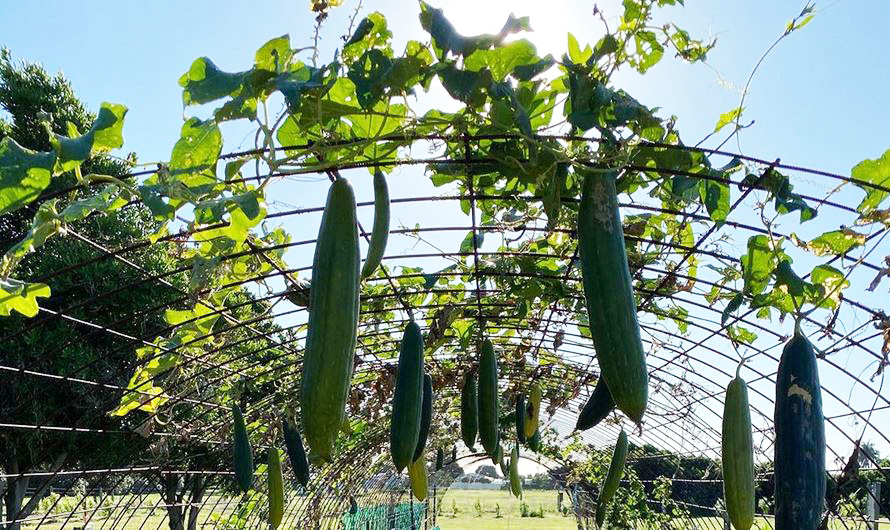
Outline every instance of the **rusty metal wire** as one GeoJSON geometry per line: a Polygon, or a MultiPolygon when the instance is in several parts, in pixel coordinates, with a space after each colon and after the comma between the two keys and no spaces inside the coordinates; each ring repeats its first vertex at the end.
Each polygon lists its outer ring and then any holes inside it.
{"type": "MultiPolygon", "coordinates": [[[[556,445],[571,437],[574,416],[598,376],[590,341],[577,325],[584,320],[582,296],[568,295],[574,310],[554,300],[537,319],[512,315],[510,303],[495,302],[498,281],[546,278],[580,292],[577,255],[481,248],[479,234],[556,234],[572,237],[572,230],[549,229],[537,220],[513,226],[482,225],[477,217],[480,202],[508,198],[533,204],[542,198],[529,195],[494,196],[478,193],[469,167],[492,161],[472,156],[470,144],[482,140],[516,139],[510,135],[412,137],[399,134],[379,141],[444,140],[462,144],[464,157],[353,163],[321,168],[295,166],[290,175],[386,166],[449,163],[466,167],[465,193],[393,199],[392,205],[469,201],[469,222],[390,230],[397,235],[471,234],[470,252],[411,252],[384,256],[384,275],[369,282],[383,291],[362,298],[380,305],[362,311],[356,377],[390,372],[404,320],[385,316],[403,309],[429,327],[441,310],[471,311],[478,336],[490,335],[498,350],[511,359],[520,350],[535,358],[556,350],[556,334],[560,334],[558,367],[535,366],[534,375],[548,388],[565,388],[567,393],[546,421],[556,445]],[[468,261],[470,272],[439,271],[435,278],[448,284],[429,288],[412,287],[408,281],[425,279],[424,274],[400,269],[400,264],[425,259],[468,261]],[[500,256],[558,261],[564,268],[551,276],[489,269],[482,263],[500,256]],[[440,294],[461,294],[463,302],[445,307],[435,299],[440,294]],[[406,298],[422,295],[424,303],[411,305],[406,298]],[[449,281],[468,277],[458,290],[449,281]],[[565,380],[580,382],[573,391],[565,380]]],[[[757,320],[750,309],[721,321],[722,309],[701,297],[710,290],[734,296],[739,290],[703,276],[694,278],[682,270],[693,259],[740,266],[738,256],[727,252],[719,234],[746,237],[768,232],[745,219],[730,219],[717,226],[705,215],[635,203],[620,204],[627,213],[675,214],[682,223],[711,223],[692,245],[628,235],[628,243],[657,248],[668,263],[640,267],[655,284],[638,288],[640,310],[657,318],[641,322],[655,389],[645,430],[632,436],[631,465],[644,466],[656,457],[641,448],[658,446],[676,456],[720,458],[720,432],[713,426],[722,414],[722,388],[733,373],[725,367],[739,359],[728,345],[735,345],[752,357],[744,369],[750,387],[756,432],[765,444],[756,448],[759,462],[770,459],[772,394],[777,354],[768,347],[738,344],[729,329],[739,324],[780,345],[787,333],[780,327],[757,320]],[[655,304],[666,301],[687,311],[686,315],[669,314],[655,304]],[[699,290],[667,290],[674,280],[693,282],[699,290]],[[685,332],[666,326],[662,319],[684,326],[685,332]]],[[[287,306],[244,322],[233,315],[239,304],[217,311],[225,322],[194,342],[212,338],[216,345],[196,355],[186,353],[187,343],[138,361],[144,365],[167,353],[182,355],[189,372],[168,386],[171,427],[187,419],[202,426],[193,432],[175,432],[144,418],[121,429],[96,428],[85,417],[68,425],[13,423],[0,418],[0,433],[24,431],[32,438],[77,435],[162,440],[180,437],[202,443],[219,455],[230,452],[227,409],[202,391],[240,378],[239,370],[295,388],[301,366],[306,308],[287,306]],[[281,322],[273,334],[262,327],[281,322]],[[238,347],[238,357],[221,355],[238,347]]],[[[238,515],[248,528],[265,524],[263,477],[258,476],[251,498],[234,495],[229,484],[230,468],[198,469],[189,461],[160,460],[153,464],[135,460],[131,466],[77,470],[63,465],[54,470],[0,473],[3,491],[25,477],[60,494],[49,508],[21,522],[66,525],[84,519],[101,520],[100,528],[148,527],[153,516],[167,517],[169,508],[198,506],[203,528],[227,528],[227,519],[238,515]],[[173,503],[156,494],[158,476],[207,476],[210,484],[200,501],[173,503]],[[85,479],[90,493],[60,509],[62,499],[72,495],[75,479],[85,479]]],[[[57,309],[44,308],[39,316],[4,338],[11,341],[53,323],[79,329],[81,339],[108,335],[121,353],[152,343],[155,336],[135,336],[118,330],[128,321],[153,317],[203,295],[179,289],[171,280],[190,271],[185,265],[159,275],[148,273],[133,257],[153,244],[142,240],[117,249],[106,248],[75,230],[70,230],[71,244],[86,245],[95,255],[38,279],[48,283],[64,274],[111,259],[138,272],[136,280],[57,309]],[[169,290],[172,299],[101,324],[75,315],[137,285],[169,290]]],[[[335,463],[316,469],[307,492],[288,481],[285,528],[340,527],[353,499],[359,508],[412,506],[406,481],[391,469],[386,451],[388,423],[377,418],[354,447],[344,449],[335,463]]],[[[875,414],[890,410],[890,399],[881,382],[847,369],[853,355],[870,366],[886,364],[886,353],[879,351],[880,334],[865,331],[887,320],[882,308],[845,296],[842,304],[856,326],[847,330],[806,317],[814,342],[823,335],[835,341],[836,348],[819,363],[850,388],[822,387],[836,412],[825,419],[837,438],[857,447],[865,435],[890,446],[890,434],[872,424],[875,414]]],[[[31,378],[51,384],[83,385],[111,395],[150,395],[142,389],[123,387],[113,373],[104,381],[81,377],[95,361],[61,374],[0,362],[2,377],[31,378]]],[[[578,524],[588,524],[597,486],[568,482],[562,470],[572,467],[571,458],[547,463],[571,498],[578,524]]],[[[761,166],[764,173],[780,169],[890,192],[882,187],[840,175],[719,151],[698,149],[709,155],[736,157],[761,166]]],[[[454,364],[472,367],[473,352],[460,353],[460,337],[449,335],[429,358],[435,371],[454,364]]],[[[431,475],[431,493],[417,527],[432,528],[438,504],[455,477],[442,472],[431,475]]],[[[870,233],[865,244],[880,254],[866,260],[851,254],[834,257],[875,273],[885,269],[881,262],[887,226],[870,233]]],[[[579,442],[594,451],[609,449],[620,425],[606,422],[577,436],[579,442]]],[[[307,263],[256,275],[227,287],[246,287],[275,279],[293,288],[291,276],[312,269],[307,263]]],[[[262,422],[287,404],[275,393],[248,403],[247,420],[262,422]]],[[[436,390],[444,422],[455,421],[459,391],[455,384],[442,380],[436,390]]],[[[525,364],[508,360],[501,364],[501,384],[510,397],[528,376],[525,364]]],[[[222,257],[223,262],[245,256],[313,247],[314,238],[283,245],[251,249],[222,257]]],[[[833,513],[839,526],[852,529],[868,515],[853,501],[843,517],[833,513]]],[[[731,216],[760,186],[738,181],[723,181],[743,191],[730,207],[731,216]]],[[[672,477],[673,484],[721,485],[718,475],[708,473],[697,477],[672,477]]],[[[159,239],[155,245],[171,245],[222,224],[178,232],[159,239]]],[[[628,165],[625,170],[706,179],[715,177],[672,170],[628,165]]],[[[286,220],[322,211],[320,206],[270,213],[266,219],[286,220]]],[[[239,306],[262,302],[275,309],[286,292],[264,292],[239,306]]],[[[856,212],[848,205],[801,194],[838,215],[856,212]]],[[[833,471],[840,471],[848,457],[844,447],[828,447],[833,471]]],[[[686,512],[720,515],[718,508],[679,501],[686,512]]],[[[872,469],[886,476],[887,470],[871,455],[865,455],[872,469]]],[[[257,453],[281,444],[267,434],[257,453]]],[[[458,460],[478,462],[482,457],[462,452],[458,460]]],[[[452,439],[440,432],[430,440],[435,445],[452,439]]],[[[232,159],[257,153],[248,150],[224,156],[232,159]]],[[[589,138],[561,136],[547,139],[597,141],[589,138]]],[[[697,520],[697,524],[723,528],[714,520],[697,520]]],[[[50,349],[50,355],[62,354],[68,343],[50,349]]],[[[281,148],[289,151],[310,150],[308,145],[281,148]]],[[[192,320],[161,330],[168,334],[192,320]]],[[[578,199],[563,198],[564,205],[572,206],[578,199]]],[[[647,144],[652,147],[676,149],[673,145],[647,144]]],[[[365,392],[376,392],[366,383],[360,383],[365,392]]],[[[246,183],[266,176],[244,177],[246,183]]],[[[772,230],[776,238],[791,235],[772,230]]]]}

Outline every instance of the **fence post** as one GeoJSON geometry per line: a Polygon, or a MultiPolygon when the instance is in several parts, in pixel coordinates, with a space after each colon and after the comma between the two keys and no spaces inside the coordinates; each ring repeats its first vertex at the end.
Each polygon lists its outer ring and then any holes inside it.
{"type": "Polygon", "coordinates": [[[437,494],[437,488],[434,484],[433,489],[433,508],[432,523],[434,527],[437,522],[438,501],[437,494]]]}
{"type": "Polygon", "coordinates": [[[878,521],[880,514],[879,512],[881,491],[881,482],[873,482],[868,485],[868,492],[866,514],[868,518],[867,525],[866,523],[867,530],[878,530],[878,521]]]}

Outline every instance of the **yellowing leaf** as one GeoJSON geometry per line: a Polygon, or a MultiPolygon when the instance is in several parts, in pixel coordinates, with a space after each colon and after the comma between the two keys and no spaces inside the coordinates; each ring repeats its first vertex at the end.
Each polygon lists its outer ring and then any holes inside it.
{"type": "Polygon", "coordinates": [[[866,196],[859,205],[857,209],[862,215],[868,214],[879,207],[881,203],[890,193],[884,190],[890,189],[890,148],[878,159],[865,160],[856,165],[851,172],[851,176],[859,182],[853,182],[866,192],[866,196]]]}
{"type": "Polygon", "coordinates": [[[721,114],[715,127],[714,132],[717,132],[727,125],[736,121],[739,119],[744,109],[743,107],[739,107],[725,113],[721,114]]]}
{"type": "Polygon", "coordinates": [[[844,254],[866,242],[866,235],[854,231],[846,228],[844,229],[827,232],[810,241],[805,247],[818,256],[828,255],[829,254],[840,255],[844,254]]]}
{"type": "Polygon", "coordinates": [[[36,315],[39,309],[37,302],[37,298],[45,298],[50,296],[51,291],[48,285],[41,283],[28,283],[10,278],[5,279],[0,279],[0,315],[5,316],[10,316],[12,309],[28,317],[32,317],[36,315]]]}

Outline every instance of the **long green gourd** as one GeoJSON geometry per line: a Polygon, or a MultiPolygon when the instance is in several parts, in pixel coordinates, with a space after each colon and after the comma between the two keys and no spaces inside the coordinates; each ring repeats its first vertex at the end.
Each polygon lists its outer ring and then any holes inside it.
{"type": "Polygon", "coordinates": [[[478,406],[477,385],[475,377],[471,372],[465,375],[461,393],[461,436],[463,441],[468,449],[474,450],[478,432],[478,406]]]}
{"type": "Polygon", "coordinates": [[[246,429],[246,426],[240,406],[236,404],[232,407],[233,419],[233,430],[234,438],[233,442],[234,454],[234,466],[236,482],[242,492],[247,493],[252,484],[253,478],[254,465],[252,451],[246,429]]]}
{"type": "Polygon", "coordinates": [[[515,416],[516,432],[518,443],[525,443],[526,439],[525,430],[525,416],[526,412],[525,401],[525,396],[519,393],[516,397],[515,416]]]}
{"type": "Polygon", "coordinates": [[[608,506],[617,491],[620,481],[623,476],[628,448],[628,440],[625,431],[622,429],[615,447],[607,474],[602,486],[595,514],[595,518],[597,527],[602,527],[608,506]]]}
{"type": "Polygon", "coordinates": [[[412,320],[405,328],[399,356],[395,390],[393,400],[390,435],[390,451],[396,469],[400,472],[411,464],[419,439],[421,428],[423,396],[423,339],[419,325],[412,320]]]}
{"type": "Polygon", "coordinates": [[[337,178],[330,187],[318,235],[313,263],[307,334],[301,388],[302,427],[310,450],[310,461],[331,462],[335,442],[344,419],[346,402],[352,378],[359,309],[359,265],[360,261],[354,195],[351,185],[344,178],[337,178]]]}
{"type": "Polygon", "coordinates": [[[534,382],[530,385],[529,394],[526,403],[526,412],[524,418],[524,434],[526,438],[533,436],[538,427],[542,395],[542,389],[538,383],[534,382]]]}
{"type": "Polygon", "coordinates": [[[522,485],[518,470],[519,450],[518,442],[512,450],[509,468],[509,478],[510,488],[513,495],[518,498],[522,498],[522,485]]]}
{"type": "Polygon", "coordinates": [[[576,424],[575,429],[579,431],[589,429],[595,426],[609,415],[614,409],[615,405],[604,379],[601,376],[597,381],[594,390],[587,401],[579,414],[576,424]]]}
{"type": "Polygon", "coordinates": [[[478,402],[479,430],[479,437],[483,447],[488,455],[494,455],[499,447],[499,433],[498,424],[499,420],[498,393],[498,380],[497,363],[493,346],[490,340],[486,339],[481,346],[479,367],[478,402]]]}
{"type": "Polygon", "coordinates": [[[724,495],[727,513],[732,524],[736,530],[749,530],[753,524],[755,511],[755,486],[752,429],[746,382],[737,373],[735,378],[727,385],[722,426],[722,460],[724,495]]]}
{"type": "Polygon", "coordinates": [[[648,373],[637,318],[637,310],[627,258],[615,183],[615,173],[611,171],[591,171],[585,176],[577,226],[580,263],[592,337],[603,377],[618,408],[638,425],[642,420],[648,397],[648,373]]]}
{"type": "Polygon", "coordinates": [[[289,421],[283,420],[282,425],[286,450],[297,481],[304,487],[307,487],[310,476],[309,465],[299,432],[289,421]]]}
{"type": "Polygon", "coordinates": [[[366,278],[372,275],[381,262],[388,239],[390,220],[390,202],[387,182],[382,172],[375,170],[373,181],[375,196],[375,213],[370,242],[366,259],[361,270],[361,277],[366,278]]]}
{"type": "Polygon", "coordinates": [[[269,521],[273,530],[277,529],[281,522],[283,517],[284,507],[284,502],[283,481],[279,454],[277,448],[272,447],[268,450],[267,459],[267,477],[269,512],[269,521]]]}
{"type": "Polygon", "coordinates": [[[541,438],[541,434],[539,428],[530,439],[528,437],[526,445],[529,449],[536,453],[540,452],[541,438]]]}
{"type": "Polygon", "coordinates": [[[424,374],[423,379],[423,391],[422,406],[420,430],[416,447],[412,458],[415,460],[421,457],[425,449],[430,429],[432,416],[433,402],[432,382],[431,378],[428,374],[424,374]]]}
{"type": "Polygon", "coordinates": [[[812,343],[797,329],[793,338],[786,344],[781,357],[776,379],[775,420],[775,530],[806,530],[815,529],[820,525],[824,506],[827,477],[825,463],[826,444],[820,382],[816,357],[812,343]]]}

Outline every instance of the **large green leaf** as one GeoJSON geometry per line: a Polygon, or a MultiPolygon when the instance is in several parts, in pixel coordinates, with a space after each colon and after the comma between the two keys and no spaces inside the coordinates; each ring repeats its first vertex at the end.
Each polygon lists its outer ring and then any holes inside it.
{"type": "Polygon", "coordinates": [[[22,207],[36,199],[50,183],[56,156],[54,152],[38,152],[22,147],[10,137],[5,137],[0,143],[0,215],[4,214],[22,207]]]}
{"type": "Polygon", "coordinates": [[[391,56],[390,43],[392,35],[387,26],[387,22],[384,16],[380,12],[375,12],[370,14],[362,20],[356,28],[349,40],[343,45],[342,57],[347,64],[374,47],[381,47],[387,50],[391,56]]]}
{"type": "Polygon", "coordinates": [[[431,7],[425,2],[420,0],[421,9],[420,20],[424,30],[430,33],[439,58],[444,59],[449,52],[458,55],[468,56],[477,50],[490,48],[499,45],[509,34],[530,30],[529,18],[525,17],[517,18],[511,14],[500,32],[496,35],[487,34],[469,37],[465,37],[459,34],[445,16],[443,10],[431,7]]]}
{"type": "Polygon", "coordinates": [[[842,290],[849,286],[850,282],[846,280],[843,273],[836,268],[826,265],[818,265],[811,271],[811,279],[814,284],[819,287],[819,293],[818,300],[814,301],[818,306],[833,309],[838,307],[842,290]]]}
{"type": "Polygon", "coordinates": [[[29,230],[22,239],[9,248],[0,260],[0,277],[9,275],[23,257],[40,247],[50,238],[57,234],[62,229],[62,222],[56,209],[56,199],[44,202],[40,205],[33,219],[29,230]]]}
{"type": "Polygon", "coordinates": [[[568,57],[571,62],[577,64],[585,64],[592,57],[594,52],[589,45],[586,45],[584,49],[582,50],[576,38],[572,33],[567,33],[567,39],[568,57]]]}
{"type": "Polygon", "coordinates": [[[773,271],[777,264],[770,240],[766,235],[757,235],[749,238],[747,245],[747,253],[741,257],[745,294],[757,295],[763,292],[768,285],[773,271]]]}
{"type": "Polygon", "coordinates": [[[774,287],[770,292],[756,295],[751,303],[753,308],[773,307],[784,313],[793,313],[799,310],[803,310],[806,303],[817,307],[833,309],[837,307],[840,302],[841,290],[849,285],[842,272],[828,265],[818,265],[811,272],[810,281],[806,281],[795,273],[791,267],[790,259],[785,257],[777,265],[773,274],[775,281],[774,287]]]}
{"type": "Polygon", "coordinates": [[[740,188],[751,186],[768,190],[774,198],[776,211],[784,215],[798,210],[801,224],[816,217],[817,211],[812,207],[798,194],[793,193],[793,186],[789,181],[788,176],[773,169],[769,169],[761,175],[751,173],[747,174],[740,184],[740,188]]]}
{"type": "MultiPolygon", "coordinates": [[[[851,176],[856,179],[885,189],[890,189],[890,148],[880,158],[873,160],[868,159],[861,162],[852,169],[851,176]]],[[[867,214],[878,208],[890,193],[886,191],[858,183],[856,184],[866,192],[866,197],[862,200],[857,209],[863,215],[867,214]]]]}
{"type": "Polygon", "coordinates": [[[129,192],[122,190],[115,184],[110,184],[97,194],[74,201],[68,204],[59,214],[59,218],[68,223],[74,222],[83,219],[94,212],[110,213],[121,208],[127,204],[130,198],[129,192]]]}
{"type": "Polygon", "coordinates": [[[458,69],[451,64],[441,63],[438,74],[446,91],[454,98],[473,107],[480,107],[485,103],[486,99],[485,89],[492,83],[491,73],[486,69],[477,72],[458,69]]]}
{"type": "Polygon", "coordinates": [[[469,70],[477,71],[488,68],[495,80],[501,81],[518,66],[534,64],[539,61],[535,46],[527,40],[521,39],[490,50],[477,50],[467,57],[464,62],[464,67],[469,70]]]}
{"type": "Polygon", "coordinates": [[[10,278],[0,279],[0,316],[9,316],[12,311],[16,311],[27,317],[32,317],[36,315],[39,309],[37,299],[49,297],[51,293],[50,287],[42,283],[30,283],[24,282],[10,278]]]}
{"type": "Polygon", "coordinates": [[[389,86],[390,76],[393,66],[393,61],[380,50],[372,48],[352,64],[348,73],[349,78],[355,85],[356,96],[360,105],[366,109],[370,108],[383,97],[385,90],[389,86]]]}
{"type": "Polygon", "coordinates": [[[521,63],[514,67],[512,73],[513,77],[521,81],[528,81],[551,68],[556,62],[553,56],[549,54],[544,57],[530,63],[521,63]]]}
{"type": "Polygon", "coordinates": [[[210,224],[219,222],[224,220],[224,216],[228,216],[228,226],[215,229],[202,231],[194,236],[199,240],[210,240],[217,237],[224,236],[240,244],[246,239],[250,229],[256,226],[265,218],[266,212],[265,202],[261,194],[254,189],[234,196],[199,202],[195,207],[195,222],[201,224],[210,224]]]}
{"type": "Polygon", "coordinates": [[[164,318],[169,325],[176,328],[176,334],[182,342],[191,341],[200,338],[205,338],[209,336],[213,327],[221,314],[206,303],[198,303],[192,309],[182,310],[166,309],[164,312],[164,318]]]}
{"type": "Polygon", "coordinates": [[[122,147],[123,143],[122,130],[125,116],[128,110],[125,105],[106,103],[101,104],[99,113],[91,128],[84,134],[77,137],[68,137],[61,135],[56,135],[53,141],[57,154],[54,172],[60,172],[71,170],[78,166],[90,156],[96,153],[122,147]]]}
{"type": "Polygon", "coordinates": [[[275,87],[284,97],[290,111],[294,113],[302,110],[304,96],[312,95],[311,102],[307,107],[309,113],[315,113],[317,105],[312,104],[322,99],[338,80],[335,76],[329,80],[325,81],[326,71],[325,67],[320,69],[306,66],[280,75],[274,78],[273,82],[275,87]]]}
{"type": "Polygon", "coordinates": [[[650,68],[659,62],[663,56],[664,52],[664,48],[654,33],[650,31],[639,31],[634,36],[634,41],[636,49],[636,56],[631,60],[631,64],[636,67],[639,72],[643,74],[650,68]]]}
{"type": "Polygon", "coordinates": [[[238,91],[248,76],[249,72],[228,73],[221,70],[207,57],[201,57],[194,61],[187,72],[180,77],[179,83],[183,90],[183,105],[202,104],[232,95],[238,91]]]}
{"type": "Polygon", "coordinates": [[[170,176],[183,184],[194,193],[201,195],[209,192],[210,188],[217,184],[216,173],[216,167],[222,148],[222,136],[217,124],[212,121],[202,121],[196,118],[189,118],[182,127],[180,137],[174,146],[169,165],[170,176]]]}
{"type": "Polygon", "coordinates": [[[271,39],[258,49],[255,55],[254,65],[257,70],[263,70],[276,73],[287,71],[294,54],[290,44],[289,35],[285,35],[271,39]]]}
{"type": "Polygon", "coordinates": [[[718,223],[725,221],[729,213],[730,205],[730,193],[729,184],[725,182],[708,179],[702,179],[699,183],[699,191],[701,200],[705,205],[711,219],[718,223]]]}

